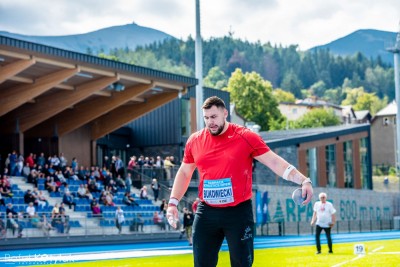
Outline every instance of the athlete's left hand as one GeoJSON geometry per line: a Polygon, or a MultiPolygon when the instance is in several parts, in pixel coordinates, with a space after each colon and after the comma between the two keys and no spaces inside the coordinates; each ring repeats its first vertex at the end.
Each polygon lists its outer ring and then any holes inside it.
{"type": "Polygon", "coordinates": [[[303,202],[302,205],[307,205],[311,200],[313,195],[313,191],[312,184],[310,183],[303,183],[302,188],[302,196],[303,198],[307,197],[306,198],[303,202]]]}

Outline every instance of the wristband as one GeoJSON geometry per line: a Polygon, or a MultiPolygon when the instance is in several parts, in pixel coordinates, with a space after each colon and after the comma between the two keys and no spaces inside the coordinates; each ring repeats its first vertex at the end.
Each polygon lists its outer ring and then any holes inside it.
{"type": "Polygon", "coordinates": [[[289,165],[285,170],[282,176],[283,179],[288,180],[288,176],[293,169],[297,169],[292,165],[289,165]]]}
{"type": "Polygon", "coordinates": [[[179,200],[175,198],[172,197],[169,199],[168,206],[178,206],[179,202],[179,200]]]}
{"type": "Polygon", "coordinates": [[[304,183],[308,183],[312,184],[312,182],[310,178],[307,178],[304,180],[303,181],[301,184],[302,186],[304,183]]]}

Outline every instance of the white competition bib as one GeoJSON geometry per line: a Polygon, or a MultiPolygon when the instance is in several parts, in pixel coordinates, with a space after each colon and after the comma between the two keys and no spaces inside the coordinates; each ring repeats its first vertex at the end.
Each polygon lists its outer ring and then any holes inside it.
{"type": "Polygon", "coordinates": [[[204,180],[203,191],[203,198],[206,203],[216,205],[221,205],[230,203],[234,202],[234,199],[232,187],[231,178],[222,178],[224,179],[212,180],[204,180]]]}

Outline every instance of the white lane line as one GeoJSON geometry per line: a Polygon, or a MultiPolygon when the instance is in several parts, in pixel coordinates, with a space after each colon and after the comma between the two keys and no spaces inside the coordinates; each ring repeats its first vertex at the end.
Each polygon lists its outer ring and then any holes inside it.
{"type": "Polygon", "coordinates": [[[331,266],[333,267],[337,267],[341,266],[350,262],[352,262],[364,257],[366,255],[358,255],[358,256],[350,260],[331,266]]]}
{"type": "Polygon", "coordinates": [[[380,246],[382,247],[379,247],[371,251],[374,253],[384,248],[384,246],[380,246]]]}
{"type": "Polygon", "coordinates": [[[70,262],[83,261],[103,260],[110,259],[132,258],[139,257],[159,256],[166,255],[187,254],[192,253],[192,249],[183,249],[181,250],[173,250],[151,251],[140,250],[136,251],[111,252],[107,253],[99,253],[65,254],[38,254],[22,256],[13,256],[9,254],[5,254],[5,256],[0,261],[7,264],[15,263],[20,264],[26,264],[34,262],[38,262],[44,264],[53,264],[70,262]]]}

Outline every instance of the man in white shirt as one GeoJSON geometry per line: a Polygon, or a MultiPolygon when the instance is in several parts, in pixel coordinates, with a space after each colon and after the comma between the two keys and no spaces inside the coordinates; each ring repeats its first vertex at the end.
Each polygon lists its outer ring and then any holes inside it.
{"type": "Polygon", "coordinates": [[[311,225],[315,225],[313,224],[316,223],[316,244],[317,250],[316,254],[321,254],[320,233],[324,230],[328,241],[329,253],[333,253],[332,246],[331,229],[334,225],[336,221],[336,217],[335,215],[336,211],[332,204],[332,203],[326,201],[327,199],[327,194],[322,192],[319,196],[320,201],[315,202],[313,210],[314,210],[313,216],[311,221],[311,225]]]}
{"type": "Polygon", "coordinates": [[[33,202],[30,202],[27,208],[26,207],[26,212],[29,217],[30,218],[34,217],[36,210],[33,204],[33,202]]]}

